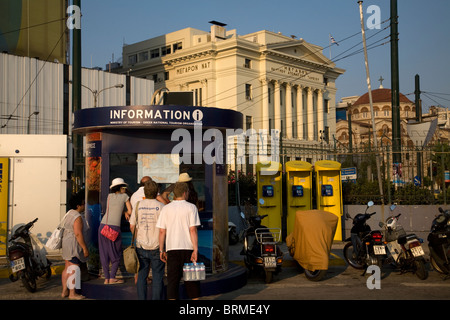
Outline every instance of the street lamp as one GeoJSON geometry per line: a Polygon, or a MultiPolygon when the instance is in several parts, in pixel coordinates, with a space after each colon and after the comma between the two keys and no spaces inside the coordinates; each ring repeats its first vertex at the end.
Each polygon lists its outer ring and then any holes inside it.
{"type": "MultiPolygon", "coordinates": [[[[117,84],[113,86],[105,88],[99,91],[97,90],[93,90],[90,88],[82,84],[81,86],[87,89],[93,94],[94,100],[94,108],[97,107],[97,103],[99,94],[104,91],[109,89],[118,88],[122,88],[125,86],[122,84],[117,84]]],[[[72,83],[72,81],[68,81],[71,83],[72,83]]]]}
{"type": "Polygon", "coordinates": [[[30,132],[30,120],[33,115],[38,115],[39,113],[39,111],[35,111],[28,116],[27,125],[27,134],[31,133],[30,132]]]}

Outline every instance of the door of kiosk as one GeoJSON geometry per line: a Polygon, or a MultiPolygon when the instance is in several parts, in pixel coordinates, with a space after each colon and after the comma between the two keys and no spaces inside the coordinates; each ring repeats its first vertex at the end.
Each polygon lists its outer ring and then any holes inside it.
{"type": "Polygon", "coordinates": [[[327,160],[316,161],[314,167],[316,178],[316,199],[317,209],[327,211],[333,213],[339,218],[334,241],[342,241],[342,226],[341,219],[343,212],[342,190],[341,175],[341,165],[339,162],[327,160]]]}
{"type": "Polygon", "coordinates": [[[313,208],[312,201],[312,166],[310,163],[302,161],[290,161],[285,164],[286,176],[286,188],[287,220],[286,218],[287,235],[294,231],[296,212],[300,210],[310,210],[313,208]]]}
{"type": "Polygon", "coordinates": [[[260,215],[269,215],[263,220],[262,224],[269,228],[282,228],[282,165],[278,162],[271,162],[258,162],[256,166],[257,180],[258,213],[260,215]]]}

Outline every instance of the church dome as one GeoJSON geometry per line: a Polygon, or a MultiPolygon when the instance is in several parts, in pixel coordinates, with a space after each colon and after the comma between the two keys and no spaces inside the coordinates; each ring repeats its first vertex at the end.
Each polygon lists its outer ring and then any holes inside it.
{"type": "MultiPolygon", "coordinates": [[[[372,99],[373,103],[380,103],[384,102],[391,103],[391,89],[384,88],[380,88],[378,89],[372,90],[372,99]]],[[[370,103],[369,99],[369,95],[368,92],[358,98],[353,104],[352,106],[364,105],[370,103]]],[[[413,102],[409,100],[406,96],[401,93],[400,92],[399,97],[400,103],[410,103],[412,104],[413,102]]]]}

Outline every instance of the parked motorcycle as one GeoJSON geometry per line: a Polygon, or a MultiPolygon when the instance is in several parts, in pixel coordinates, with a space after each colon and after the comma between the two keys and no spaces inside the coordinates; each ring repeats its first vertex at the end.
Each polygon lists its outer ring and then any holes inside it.
{"type": "Polygon", "coordinates": [[[272,283],[273,275],[280,272],[283,260],[283,254],[278,245],[281,238],[281,230],[278,228],[269,228],[261,224],[262,219],[269,215],[262,215],[252,216],[246,219],[244,214],[241,212],[241,216],[245,222],[244,243],[241,255],[244,255],[244,262],[249,272],[256,271],[262,271],[264,274],[266,283],[272,283]]]}
{"type": "MultiPolygon", "coordinates": [[[[386,261],[392,263],[403,273],[410,271],[416,274],[419,279],[424,280],[428,277],[428,271],[425,266],[424,251],[421,245],[423,241],[414,234],[409,234],[407,235],[402,226],[398,223],[398,219],[401,214],[400,212],[398,215],[387,218],[385,223],[381,222],[379,223],[380,227],[384,228],[384,234],[387,248],[390,255],[386,261]]],[[[396,206],[392,205],[390,209],[392,213],[396,206]]]]}
{"type": "Polygon", "coordinates": [[[343,250],[344,257],[349,265],[356,269],[367,269],[368,266],[375,265],[381,267],[386,256],[385,246],[382,240],[383,236],[381,230],[371,230],[370,226],[366,223],[369,218],[377,212],[367,213],[367,210],[374,205],[373,201],[369,201],[366,208],[365,213],[359,213],[353,219],[347,212],[346,217],[353,220],[353,226],[351,230],[351,237],[345,239],[346,243],[343,250]]]}
{"type": "Polygon", "coordinates": [[[431,229],[427,239],[430,252],[430,263],[435,270],[441,274],[450,275],[450,211],[439,208],[440,214],[436,216],[432,223],[431,229]]]}
{"type": "Polygon", "coordinates": [[[9,278],[13,282],[21,279],[24,286],[30,292],[35,292],[37,288],[36,281],[38,277],[44,277],[48,280],[51,276],[51,263],[46,257],[46,251],[43,245],[39,246],[40,240],[29,232],[38,219],[37,217],[36,219],[26,224],[22,224],[14,227],[9,242],[11,243],[7,250],[7,255],[12,273],[9,278]]]}

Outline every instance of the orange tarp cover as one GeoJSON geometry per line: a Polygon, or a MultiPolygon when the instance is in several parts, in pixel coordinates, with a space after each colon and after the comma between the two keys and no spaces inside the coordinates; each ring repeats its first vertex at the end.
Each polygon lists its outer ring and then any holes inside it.
{"type": "Polygon", "coordinates": [[[329,257],[333,240],[338,222],[338,217],[333,213],[321,210],[296,211],[296,218],[293,232],[287,236],[286,241],[290,254],[303,268],[311,271],[320,270],[327,270],[329,263],[329,257]]]}

